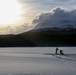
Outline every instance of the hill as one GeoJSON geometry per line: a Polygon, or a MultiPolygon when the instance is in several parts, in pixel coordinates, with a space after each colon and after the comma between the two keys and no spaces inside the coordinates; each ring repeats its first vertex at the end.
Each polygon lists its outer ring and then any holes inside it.
{"type": "Polygon", "coordinates": [[[23,34],[13,35],[0,35],[0,47],[40,47],[55,46],[76,46],[76,29],[41,29],[37,30],[32,30],[27,32],[21,33],[23,34]]]}
{"type": "Polygon", "coordinates": [[[0,38],[0,47],[30,47],[35,46],[35,43],[27,39],[25,38],[27,37],[21,37],[21,35],[1,35],[0,38]]]}
{"type": "Polygon", "coordinates": [[[33,42],[35,42],[36,46],[76,46],[76,29],[38,29],[38,30],[33,30],[26,33],[21,34],[21,36],[26,37],[26,38],[28,37],[29,40],[33,41],[33,42]],[[26,37],[27,36],[27,37],[26,37]]]}

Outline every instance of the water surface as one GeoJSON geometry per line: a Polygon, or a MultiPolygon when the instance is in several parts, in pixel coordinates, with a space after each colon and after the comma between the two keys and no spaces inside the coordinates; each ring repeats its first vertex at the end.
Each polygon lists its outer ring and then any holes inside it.
{"type": "Polygon", "coordinates": [[[0,48],[0,75],[76,75],[76,47],[60,47],[58,48],[63,50],[65,55],[64,56],[58,55],[54,55],[56,47],[31,47],[33,48],[29,47],[31,48],[25,47],[27,48],[23,47],[22,48],[20,47],[18,48],[0,48]]]}

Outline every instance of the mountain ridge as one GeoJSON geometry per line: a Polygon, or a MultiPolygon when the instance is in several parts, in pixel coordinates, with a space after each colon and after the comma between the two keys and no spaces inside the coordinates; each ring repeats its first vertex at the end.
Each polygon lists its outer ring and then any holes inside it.
{"type": "Polygon", "coordinates": [[[57,46],[76,46],[76,29],[62,29],[64,30],[60,29],[52,29],[48,28],[50,29],[44,29],[37,31],[39,30],[33,30],[19,34],[15,35],[11,34],[7,35],[0,35],[0,47],[48,47],[46,46],[50,47],[54,46],[52,47],[57,46]]]}

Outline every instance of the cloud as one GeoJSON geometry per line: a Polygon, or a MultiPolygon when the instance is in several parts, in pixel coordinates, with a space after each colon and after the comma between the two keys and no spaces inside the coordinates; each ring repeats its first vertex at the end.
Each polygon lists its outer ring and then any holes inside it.
{"type": "Polygon", "coordinates": [[[25,32],[26,32],[32,29],[33,27],[28,24],[24,23],[26,24],[21,25],[17,25],[11,26],[10,25],[6,26],[0,26],[0,35],[9,34],[19,34],[25,32]]]}
{"type": "Polygon", "coordinates": [[[24,19],[25,17],[25,21],[30,22],[31,22],[34,17],[38,14],[44,12],[49,11],[49,10],[59,6],[62,7],[66,8],[68,10],[74,9],[76,5],[76,1],[74,0],[18,0],[18,1],[20,4],[22,8],[22,13],[23,11],[22,16],[24,19]]]}
{"type": "Polygon", "coordinates": [[[64,9],[58,8],[53,9],[51,12],[46,13],[42,13],[33,20],[33,25],[35,25],[35,28],[33,29],[45,28],[47,28],[52,27],[50,28],[54,27],[56,27],[60,28],[58,27],[63,28],[72,27],[76,28],[76,9],[75,9],[71,11],[65,11],[64,9]]]}

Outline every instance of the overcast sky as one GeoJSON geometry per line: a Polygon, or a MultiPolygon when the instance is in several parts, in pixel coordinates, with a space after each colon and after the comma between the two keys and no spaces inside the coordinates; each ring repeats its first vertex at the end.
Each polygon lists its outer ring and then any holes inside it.
{"type": "Polygon", "coordinates": [[[76,0],[19,0],[20,5],[21,3],[23,13],[22,16],[25,17],[27,23],[28,21],[31,22],[34,17],[41,13],[50,11],[55,8],[60,7],[64,8],[66,10],[72,10],[76,8],[76,0]]]}

